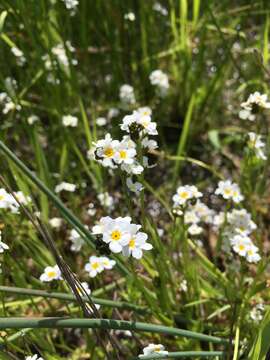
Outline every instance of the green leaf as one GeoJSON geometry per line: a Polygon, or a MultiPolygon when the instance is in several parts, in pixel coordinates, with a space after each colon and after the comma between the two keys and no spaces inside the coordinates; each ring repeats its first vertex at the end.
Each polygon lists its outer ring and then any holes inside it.
{"type": "Polygon", "coordinates": [[[264,359],[267,353],[270,349],[270,345],[269,341],[270,337],[270,309],[269,309],[266,314],[262,322],[255,340],[249,355],[249,360],[260,360],[264,359]]]}
{"type": "Polygon", "coordinates": [[[2,33],[6,17],[7,17],[8,13],[7,11],[3,11],[0,15],[0,34],[2,33]]]}

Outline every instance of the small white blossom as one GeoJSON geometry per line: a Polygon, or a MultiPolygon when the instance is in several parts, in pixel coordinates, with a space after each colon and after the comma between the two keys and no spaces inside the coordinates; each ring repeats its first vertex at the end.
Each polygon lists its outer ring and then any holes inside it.
{"type": "Polygon", "coordinates": [[[218,187],[215,192],[215,194],[220,195],[222,195],[224,199],[228,199],[232,200],[236,203],[237,203],[241,202],[244,198],[241,193],[239,186],[235,183],[232,183],[231,180],[227,180],[225,181],[221,181],[218,183],[218,187]]]}
{"type": "Polygon", "coordinates": [[[34,354],[36,355],[32,355],[26,356],[25,360],[45,360],[41,357],[38,356],[40,355],[34,354]]]}
{"type": "Polygon", "coordinates": [[[125,105],[131,105],[135,104],[136,101],[133,87],[131,85],[125,84],[120,87],[119,95],[121,102],[125,105]]]}
{"type": "Polygon", "coordinates": [[[63,192],[61,191],[74,192],[76,189],[76,185],[71,183],[63,182],[59,184],[55,187],[55,192],[58,193],[63,192]]]}
{"type": "Polygon", "coordinates": [[[239,111],[239,117],[240,119],[245,120],[254,121],[256,117],[255,114],[252,114],[251,111],[246,109],[243,109],[239,111]]]}
{"type": "Polygon", "coordinates": [[[255,153],[258,159],[267,160],[267,158],[264,152],[263,153],[263,148],[265,148],[265,144],[262,140],[262,136],[253,132],[250,132],[248,133],[249,139],[248,143],[251,148],[254,149],[255,153]]]}
{"type": "Polygon", "coordinates": [[[52,217],[49,221],[49,225],[50,224],[52,228],[59,229],[61,227],[63,220],[61,218],[55,217],[53,219],[52,217]]]}
{"type": "Polygon", "coordinates": [[[165,351],[165,349],[163,345],[159,344],[149,344],[148,346],[143,349],[143,354],[139,355],[139,357],[155,354],[166,355],[168,354],[168,351],[165,351]]]}
{"type": "Polygon", "coordinates": [[[189,225],[188,232],[189,234],[194,235],[198,235],[202,233],[203,229],[203,228],[199,226],[195,223],[193,223],[190,227],[189,225]]]}
{"type": "Polygon", "coordinates": [[[107,119],[104,117],[98,117],[96,120],[96,124],[101,127],[106,125],[107,123],[107,119]]]}
{"type": "Polygon", "coordinates": [[[256,106],[263,108],[268,109],[270,108],[270,102],[267,102],[267,95],[265,94],[260,94],[259,92],[255,92],[255,93],[249,95],[249,96],[246,102],[241,103],[241,107],[242,107],[247,110],[251,111],[255,108],[253,107],[256,106]]]}
{"type": "Polygon", "coordinates": [[[60,269],[59,269],[58,265],[54,265],[56,266],[49,266],[45,268],[43,273],[40,277],[40,280],[43,282],[49,282],[55,280],[62,280],[61,273],[60,269]]]}
{"type": "Polygon", "coordinates": [[[32,125],[36,122],[40,120],[38,116],[36,115],[30,115],[27,119],[28,124],[31,125],[32,125]]]}
{"type": "Polygon", "coordinates": [[[136,18],[134,13],[132,12],[130,12],[124,15],[124,17],[125,20],[128,20],[132,22],[135,21],[136,18]]]}
{"type": "Polygon", "coordinates": [[[160,96],[164,97],[167,93],[169,88],[169,83],[168,76],[162,71],[158,69],[152,72],[149,77],[150,81],[153,86],[156,86],[158,92],[160,96]]]}
{"type": "Polygon", "coordinates": [[[112,210],[114,207],[114,198],[107,192],[103,192],[105,193],[99,193],[97,196],[98,199],[101,205],[106,208],[112,210]]]}
{"type": "Polygon", "coordinates": [[[65,127],[77,127],[78,123],[78,118],[74,116],[70,115],[66,115],[62,117],[62,122],[65,127]]]}
{"type": "Polygon", "coordinates": [[[178,187],[176,194],[173,197],[174,207],[186,205],[187,202],[192,199],[196,199],[202,196],[202,193],[198,191],[197,187],[193,185],[184,185],[186,186],[182,186],[178,187]]]}
{"type": "Polygon", "coordinates": [[[84,241],[80,234],[74,229],[72,229],[69,236],[69,240],[73,243],[72,244],[70,248],[70,249],[75,252],[79,252],[81,249],[84,243],[84,241]]]}
{"type": "Polygon", "coordinates": [[[102,256],[103,257],[92,256],[89,258],[89,262],[85,265],[84,269],[88,272],[90,277],[94,277],[98,275],[97,274],[101,273],[105,269],[111,269],[114,267],[115,263],[115,261],[113,260],[111,260],[106,257],[102,256]]]}

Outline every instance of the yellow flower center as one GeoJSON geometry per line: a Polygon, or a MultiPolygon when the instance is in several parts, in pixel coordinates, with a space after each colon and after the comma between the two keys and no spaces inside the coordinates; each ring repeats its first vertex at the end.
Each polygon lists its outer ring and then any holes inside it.
{"type": "Polygon", "coordinates": [[[114,230],[111,234],[111,238],[115,241],[116,241],[120,240],[121,236],[121,234],[119,230],[114,230]]]}
{"type": "Polygon", "coordinates": [[[97,262],[95,262],[91,264],[92,268],[95,270],[99,267],[99,263],[97,262]]]}
{"type": "Polygon", "coordinates": [[[126,159],[127,155],[127,154],[125,150],[121,150],[120,153],[120,158],[122,159],[126,159]]]}
{"type": "Polygon", "coordinates": [[[239,250],[242,250],[240,251],[245,250],[245,246],[242,244],[239,245],[239,250]]]}
{"type": "Polygon", "coordinates": [[[135,247],[135,240],[132,238],[129,243],[129,247],[130,249],[134,249],[135,247]]]}
{"type": "Polygon", "coordinates": [[[184,191],[182,192],[180,192],[179,195],[181,198],[186,199],[188,198],[188,192],[184,191]]]}
{"type": "Polygon", "coordinates": [[[225,187],[224,192],[226,195],[230,195],[232,192],[230,188],[226,188],[225,187]]]}
{"type": "Polygon", "coordinates": [[[107,157],[112,157],[114,154],[114,150],[111,148],[106,148],[105,152],[104,150],[104,155],[107,157]]]}
{"type": "Polygon", "coordinates": [[[52,278],[56,276],[56,272],[52,270],[53,271],[49,271],[47,275],[48,275],[49,278],[52,278]]]}
{"type": "Polygon", "coordinates": [[[2,195],[0,195],[0,200],[1,202],[4,198],[4,196],[2,195]]]}

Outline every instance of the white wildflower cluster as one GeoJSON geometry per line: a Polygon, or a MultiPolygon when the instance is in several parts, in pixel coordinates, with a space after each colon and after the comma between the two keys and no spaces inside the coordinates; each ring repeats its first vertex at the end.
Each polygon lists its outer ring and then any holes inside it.
{"type": "Polygon", "coordinates": [[[45,282],[50,282],[54,280],[62,280],[61,272],[58,266],[59,265],[54,265],[56,266],[47,266],[44,270],[40,277],[40,281],[45,282]]]}
{"type": "Polygon", "coordinates": [[[115,266],[116,262],[113,260],[111,260],[107,257],[103,256],[99,257],[95,256],[91,256],[89,259],[89,262],[85,265],[84,269],[89,273],[89,276],[93,278],[94,277],[105,270],[109,270],[113,268],[115,266]]]}
{"type": "Polygon", "coordinates": [[[202,193],[198,191],[197,187],[193,185],[186,185],[182,186],[179,186],[177,189],[176,193],[174,194],[172,199],[174,203],[174,208],[185,207],[191,199],[192,200],[197,199],[201,197],[202,197],[202,193]]]}
{"type": "Polygon", "coordinates": [[[66,182],[62,182],[55,187],[55,192],[58,193],[63,192],[61,191],[74,192],[76,189],[76,185],[71,183],[66,182]]]}
{"type": "Polygon", "coordinates": [[[3,253],[4,251],[9,249],[9,246],[5,243],[2,241],[2,233],[0,230],[0,253],[3,253]]]}
{"type": "Polygon", "coordinates": [[[260,303],[257,303],[252,309],[250,313],[250,317],[253,321],[258,323],[258,322],[262,321],[265,308],[264,304],[260,303]]]}
{"type": "Polygon", "coordinates": [[[62,118],[62,124],[66,127],[77,127],[78,123],[78,118],[69,114],[70,115],[64,115],[62,118]]]}
{"type": "Polygon", "coordinates": [[[17,47],[13,47],[12,46],[11,51],[15,57],[16,59],[16,60],[18,66],[22,66],[26,63],[26,59],[23,52],[18,48],[17,47]]]}
{"type": "Polygon", "coordinates": [[[158,94],[162,97],[166,96],[169,88],[169,82],[167,74],[166,74],[162,71],[158,69],[153,71],[152,72],[149,77],[151,84],[156,87],[157,91],[158,94]]]}
{"type": "Polygon", "coordinates": [[[77,8],[79,4],[79,1],[77,0],[61,0],[64,2],[66,9],[70,11],[70,15],[73,16],[76,14],[77,8]]]}
{"type": "Polygon", "coordinates": [[[0,188],[0,209],[7,209],[11,211],[13,213],[17,213],[19,212],[20,204],[25,205],[27,205],[31,203],[31,198],[28,196],[24,195],[21,191],[13,192],[14,196],[14,197],[10,194],[3,188],[0,188]],[[19,203],[14,199],[16,198],[19,202],[19,203]]]}
{"type": "Polygon", "coordinates": [[[61,218],[55,217],[53,219],[52,217],[49,221],[49,225],[50,224],[52,228],[56,229],[60,229],[61,225],[62,227],[63,220],[61,218]]]}
{"type": "Polygon", "coordinates": [[[188,204],[188,206],[185,210],[184,215],[184,223],[189,225],[188,231],[190,235],[198,235],[202,233],[203,229],[200,225],[202,223],[210,224],[213,222],[214,214],[216,213],[205,204],[199,200],[197,200],[195,204],[188,204]]]}
{"type": "Polygon", "coordinates": [[[262,139],[262,136],[253,132],[249,132],[248,134],[249,138],[248,144],[253,151],[254,151],[257,158],[263,160],[267,160],[267,157],[264,152],[265,144],[262,139]]]}
{"type": "Polygon", "coordinates": [[[241,103],[241,107],[246,110],[250,112],[255,113],[258,111],[258,108],[269,109],[270,107],[270,102],[266,101],[268,100],[268,96],[266,94],[262,94],[258,92],[256,92],[251,94],[250,94],[246,102],[241,103]]]}
{"type": "Polygon", "coordinates": [[[121,86],[119,92],[119,96],[120,100],[124,106],[125,107],[129,106],[130,105],[134,105],[136,102],[134,91],[134,89],[131,85],[127,84],[125,84],[121,86]]]}
{"type": "Polygon", "coordinates": [[[93,148],[88,151],[88,158],[96,160],[104,166],[113,169],[119,168],[123,171],[130,175],[126,183],[131,192],[138,193],[144,188],[139,182],[133,182],[132,175],[138,175],[143,172],[144,168],[148,168],[154,166],[149,164],[148,157],[144,155],[140,164],[137,158],[137,147],[136,142],[132,140],[132,137],[141,142],[141,146],[144,152],[152,151],[158,147],[157,143],[154,139],[149,139],[149,135],[157,135],[157,124],[151,120],[151,109],[147,107],[137,109],[130,115],[126,115],[120,125],[121,129],[129,134],[124,136],[121,141],[113,139],[109,133],[105,135],[105,138],[93,143],[93,148]]]}
{"type": "Polygon", "coordinates": [[[149,344],[148,346],[143,349],[143,354],[139,355],[139,357],[143,357],[143,356],[159,354],[160,355],[167,355],[168,353],[168,351],[166,351],[164,346],[161,344],[149,344]]]}
{"type": "Polygon", "coordinates": [[[102,241],[108,245],[110,250],[114,253],[118,253],[122,252],[122,256],[123,255],[127,257],[131,256],[137,259],[142,258],[143,254],[143,250],[147,250],[147,251],[152,249],[152,245],[147,242],[148,237],[146,233],[140,231],[142,225],[133,224],[130,217],[120,217],[113,219],[107,216],[100,219],[99,223],[93,227],[92,231],[94,235],[98,235],[102,236],[102,241]]]}
{"type": "Polygon", "coordinates": [[[158,2],[155,2],[153,5],[153,10],[159,13],[164,16],[167,16],[168,14],[168,10],[164,7],[158,2]]]}
{"type": "Polygon", "coordinates": [[[136,20],[136,17],[134,13],[132,12],[130,12],[124,15],[124,17],[125,20],[128,20],[132,22],[136,20]]]}
{"type": "Polygon", "coordinates": [[[240,257],[245,257],[248,262],[253,263],[257,263],[261,258],[258,252],[260,250],[253,243],[252,239],[250,237],[251,233],[257,228],[256,224],[252,221],[251,216],[246,209],[234,209],[227,213],[220,213],[214,218],[214,223],[217,228],[221,228],[225,226],[223,230],[223,243],[222,247],[225,252],[230,253],[231,247],[240,257]]]}
{"type": "Polygon", "coordinates": [[[230,180],[225,180],[227,181],[219,181],[217,189],[215,190],[215,194],[217,195],[221,195],[224,199],[228,200],[232,200],[233,202],[237,203],[241,202],[244,198],[238,185],[230,180]]]}
{"type": "MultiPolygon", "coordinates": [[[[70,41],[66,41],[64,47],[64,43],[60,43],[53,47],[51,50],[52,57],[49,55],[50,54],[45,54],[42,58],[44,62],[45,66],[47,70],[52,70],[53,67],[57,66],[57,62],[65,68],[69,68],[69,60],[66,51],[66,47],[70,53],[74,53],[75,52],[75,48],[71,45],[70,41]],[[52,58],[53,57],[56,57],[54,58],[56,59],[52,58]]],[[[71,59],[72,66],[73,65],[77,65],[78,61],[75,59],[71,59]]]]}
{"type": "Polygon", "coordinates": [[[19,111],[22,109],[21,105],[13,101],[9,95],[5,92],[1,92],[0,95],[0,103],[3,107],[2,112],[5,116],[7,114],[11,111],[15,111],[13,110],[19,111]]]}

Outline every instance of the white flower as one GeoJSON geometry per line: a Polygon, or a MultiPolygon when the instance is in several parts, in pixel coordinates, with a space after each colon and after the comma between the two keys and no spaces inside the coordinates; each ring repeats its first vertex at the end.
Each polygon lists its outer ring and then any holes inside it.
{"type": "Polygon", "coordinates": [[[142,146],[150,151],[154,150],[158,148],[158,145],[156,141],[148,138],[149,137],[144,137],[141,142],[142,146]]]}
{"type": "Polygon", "coordinates": [[[100,257],[92,256],[89,259],[89,263],[86,264],[84,268],[89,274],[90,277],[94,277],[98,274],[100,273],[104,270],[104,266],[103,265],[100,257]]]}
{"type": "Polygon", "coordinates": [[[45,268],[43,273],[40,277],[40,280],[43,282],[49,282],[55,280],[60,280],[62,279],[61,274],[61,272],[58,266],[59,265],[54,265],[56,266],[49,266],[45,268]]]}
{"type": "Polygon", "coordinates": [[[267,102],[267,95],[265,94],[260,94],[259,92],[255,92],[255,93],[249,95],[249,96],[246,102],[241,103],[241,107],[242,107],[247,110],[252,111],[254,108],[254,106],[263,107],[261,108],[269,109],[270,107],[270,102],[267,102]]]}
{"type": "Polygon", "coordinates": [[[12,46],[11,51],[16,58],[17,62],[17,63],[19,66],[23,66],[25,64],[26,60],[26,59],[23,52],[19,49],[17,47],[13,47],[12,46]]]}
{"type": "Polygon", "coordinates": [[[129,174],[132,174],[137,175],[141,174],[144,170],[143,166],[136,161],[133,162],[135,163],[130,164],[122,163],[121,165],[121,169],[129,174]]]}
{"type": "Polygon", "coordinates": [[[129,165],[134,163],[136,155],[136,151],[134,147],[130,147],[130,144],[131,140],[125,138],[116,146],[115,153],[113,160],[118,164],[123,164],[121,163],[129,164],[129,165]]]}
{"type": "Polygon", "coordinates": [[[253,132],[250,132],[248,133],[249,139],[248,143],[250,147],[254,149],[255,152],[257,157],[263,160],[267,160],[267,158],[262,149],[265,147],[265,143],[262,140],[262,136],[253,132]]]}
{"type": "Polygon", "coordinates": [[[89,259],[89,264],[88,262],[85,266],[85,270],[89,273],[90,277],[94,277],[98,274],[102,272],[104,269],[108,270],[112,269],[115,265],[117,263],[113,260],[110,260],[110,259],[104,256],[100,257],[92,256],[89,259]]]}
{"type": "Polygon", "coordinates": [[[45,360],[41,357],[38,357],[40,356],[36,354],[34,355],[30,356],[32,355],[26,356],[25,360],[45,360]]]}
{"type": "Polygon", "coordinates": [[[139,357],[155,354],[166,355],[168,354],[168,351],[163,350],[165,349],[163,345],[159,344],[149,344],[148,346],[143,349],[143,354],[139,355],[139,357]]]}
{"type": "Polygon", "coordinates": [[[180,290],[184,292],[187,292],[188,289],[187,284],[187,280],[184,279],[180,284],[180,290]]]}
{"type": "Polygon", "coordinates": [[[71,11],[70,12],[71,16],[74,16],[76,12],[77,8],[78,4],[79,6],[79,1],[77,0],[61,0],[64,2],[67,9],[71,11]]]}
{"type": "Polygon", "coordinates": [[[151,244],[146,242],[148,237],[146,233],[141,232],[138,230],[142,227],[140,225],[132,224],[130,227],[130,234],[131,236],[127,245],[123,247],[122,252],[123,255],[127,257],[131,255],[133,257],[137,259],[141,259],[143,255],[143,251],[141,250],[150,250],[153,248],[151,244]]]}
{"type": "Polygon", "coordinates": [[[230,212],[228,212],[227,217],[227,221],[230,226],[234,229],[236,233],[244,235],[248,235],[254,230],[257,228],[256,224],[252,221],[251,216],[247,211],[246,209],[242,209],[238,210],[239,209],[234,209],[230,212]]]}
{"type": "Polygon", "coordinates": [[[218,187],[215,192],[215,194],[220,195],[222,195],[224,199],[230,199],[237,203],[241,202],[244,198],[241,193],[239,186],[235,183],[232,183],[231,180],[227,180],[225,181],[221,181],[218,183],[218,187]]]}
{"type": "Polygon", "coordinates": [[[104,117],[98,117],[96,120],[96,124],[101,127],[106,125],[107,123],[107,119],[104,117]]]}
{"type": "Polygon", "coordinates": [[[66,115],[62,117],[62,122],[65,127],[77,127],[78,123],[78,118],[74,116],[70,115],[66,115]]]}
{"type": "Polygon", "coordinates": [[[135,98],[134,90],[132,86],[127,84],[125,84],[120,87],[119,95],[121,102],[125,105],[130,105],[135,104],[136,101],[135,98]]]}
{"type": "Polygon", "coordinates": [[[185,224],[192,224],[200,222],[200,219],[196,212],[192,208],[191,210],[187,210],[184,215],[184,220],[185,224]]]}
{"type": "Polygon", "coordinates": [[[14,200],[12,196],[8,193],[6,191],[4,188],[0,188],[0,209],[6,209],[10,208],[10,206],[14,204],[14,200]]]}
{"type": "Polygon", "coordinates": [[[246,109],[243,109],[239,111],[239,117],[240,119],[245,120],[254,121],[256,117],[255,114],[252,114],[251,111],[246,109]]]}
{"type": "Polygon", "coordinates": [[[195,223],[193,223],[190,227],[189,225],[188,232],[188,233],[192,235],[196,235],[200,234],[203,230],[203,228],[199,226],[195,223]]]}
{"type": "Polygon", "coordinates": [[[97,196],[98,199],[101,205],[108,209],[112,210],[114,207],[114,198],[107,192],[103,192],[105,193],[99,193],[97,196]]]}
{"type": "Polygon", "coordinates": [[[126,180],[126,184],[128,188],[130,191],[136,193],[134,194],[139,194],[144,188],[142,184],[139,182],[134,182],[132,181],[132,177],[128,177],[126,180]]]}
{"type": "Polygon", "coordinates": [[[70,249],[75,252],[79,252],[81,249],[84,243],[84,241],[80,234],[74,229],[72,229],[69,236],[69,240],[73,243],[72,244],[70,248],[70,249]]]}
{"type": "Polygon", "coordinates": [[[65,182],[63,182],[59,184],[55,187],[55,192],[58,193],[62,191],[74,192],[76,189],[76,185],[74,184],[69,183],[65,182]]]}
{"type": "Polygon", "coordinates": [[[164,96],[167,94],[169,87],[169,82],[168,77],[165,73],[160,70],[154,70],[150,75],[149,77],[151,84],[157,87],[158,92],[160,96],[164,96]]]}
{"type": "Polygon", "coordinates": [[[128,244],[131,238],[130,230],[131,231],[130,217],[126,217],[124,218],[120,217],[105,224],[103,231],[103,240],[104,242],[109,244],[109,247],[112,252],[116,253],[120,253],[122,250],[122,248],[128,244]]]}
{"type": "Polygon", "coordinates": [[[49,223],[53,229],[54,228],[59,229],[61,227],[63,220],[61,218],[55,217],[53,219],[52,217],[49,221],[49,223]]]}
{"type": "Polygon", "coordinates": [[[174,207],[185,205],[189,200],[198,198],[202,196],[202,193],[198,191],[197,187],[193,185],[184,185],[186,186],[182,186],[178,187],[176,194],[173,197],[174,207]]]}
{"type": "Polygon", "coordinates": [[[198,218],[202,221],[209,224],[213,222],[213,217],[214,219],[215,212],[206,205],[199,200],[197,200],[195,204],[196,205],[191,206],[191,208],[190,209],[195,212],[198,218]]]}
{"type": "Polygon", "coordinates": [[[30,115],[27,119],[28,124],[31,125],[32,125],[36,122],[40,120],[38,116],[36,115],[30,115]]]}
{"type": "Polygon", "coordinates": [[[136,18],[134,13],[132,12],[130,12],[124,15],[124,19],[128,20],[133,22],[133,20],[134,22],[136,18]]]}
{"type": "Polygon", "coordinates": [[[102,159],[98,160],[101,162],[103,166],[108,167],[114,167],[113,160],[116,153],[116,148],[119,144],[119,140],[113,140],[110,134],[106,134],[104,139],[99,140],[95,145],[96,149],[96,153],[98,157],[102,159]]]}
{"type": "Polygon", "coordinates": [[[248,249],[246,254],[246,258],[248,262],[252,263],[256,263],[260,261],[261,260],[261,256],[258,254],[259,248],[252,244],[251,245],[248,249]]]}
{"type": "Polygon", "coordinates": [[[245,257],[246,256],[249,249],[251,248],[252,242],[250,238],[246,236],[236,235],[232,238],[232,240],[231,241],[233,249],[237,254],[243,257],[245,257]]]}

